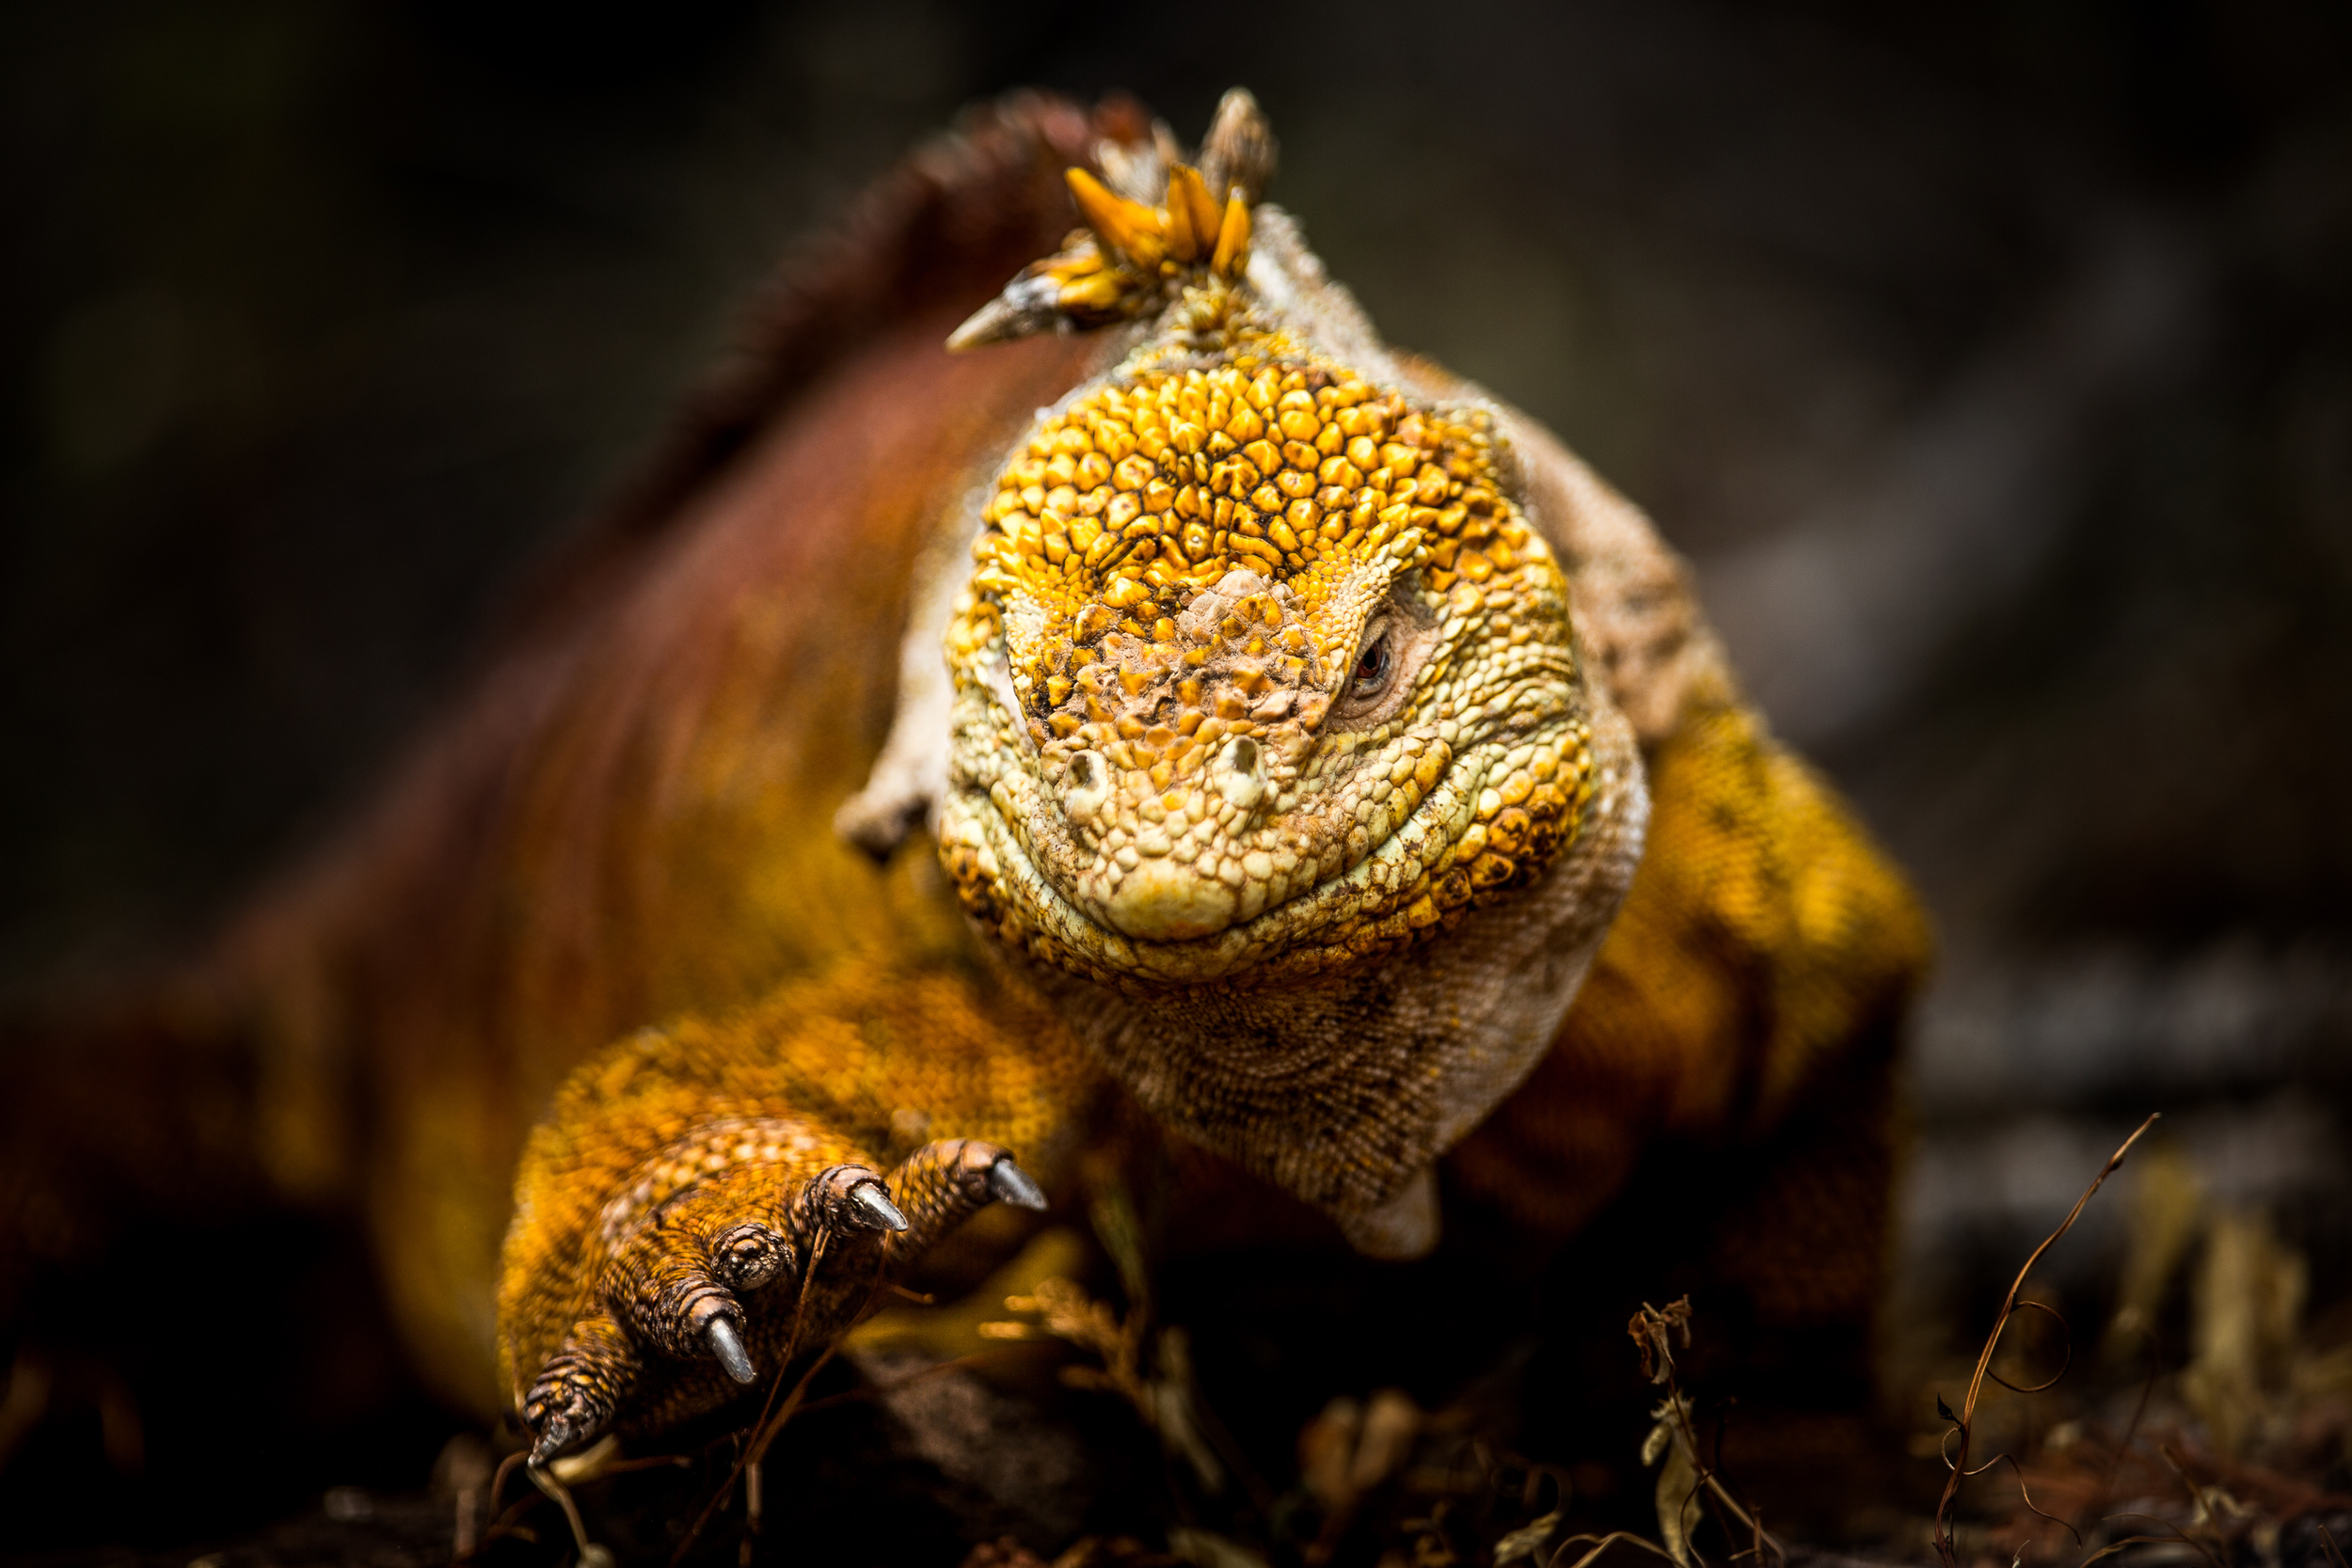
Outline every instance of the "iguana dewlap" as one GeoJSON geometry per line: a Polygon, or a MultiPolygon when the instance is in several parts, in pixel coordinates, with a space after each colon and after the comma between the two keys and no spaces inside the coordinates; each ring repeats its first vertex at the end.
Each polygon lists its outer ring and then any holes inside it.
{"type": "MultiPolygon", "coordinates": [[[[1126,1105],[1323,1212],[1361,1252],[1418,1255],[1444,1227],[1435,1171],[1544,1245],[1589,1220],[1657,1138],[1763,1139],[1836,1074],[1876,1074],[1927,944],[1912,896],[1826,790],[1745,710],[1677,562],[1643,517],[1520,414],[1384,343],[1263,192],[1273,144],[1247,94],[1232,94],[1191,164],[1129,117],[1025,99],[988,114],[893,178],[771,313],[769,358],[721,383],[641,516],[531,629],[355,845],[243,925],[179,1011],[253,1043],[239,1135],[278,1194],[368,1210],[399,1319],[445,1393],[518,1414],[543,1460],[610,1431],[648,1433],[716,1406],[848,1324],[886,1279],[977,1211],[977,1246],[1011,1245],[1001,1209],[1057,1200],[1126,1105]],[[1014,265],[1068,182],[1088,226],[967,321],[972,267],[1014,265]]],[[[1880,1194],[1861,1193],[1860,1274],[1758,1273],[1796,1314],[1867,1316],[1880,1194]]],[[[1883,1152],[1880,1124],[1836,1134],[1883,1152]]]]}

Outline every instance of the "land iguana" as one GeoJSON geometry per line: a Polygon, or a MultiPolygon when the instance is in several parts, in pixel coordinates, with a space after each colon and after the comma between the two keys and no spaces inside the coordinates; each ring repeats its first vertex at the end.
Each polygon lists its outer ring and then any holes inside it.
{"type": "Polygon", "coordinates": [[[631,499],[353,843],[259,906],[151,1017],[167,1022],[59,1068],[19,1117],[16,1242],[73,1207],[72,1155],[129,1190],[206,1180],[368,1216],[398,1321],[445,1396],[520,1419],[535,1460],[676,1426],[845,1329],[885,1283],[947,1244],[996,1259],[1106,1145],[1160,1136],[1230,1229],[1246,1233],[1267,1188],[1299,1201],[1363,1255],[1415,1258],[1467,1207],[1540,1252],[1608,1210],[1660,1139],[1772,1150],[1713,1245],[1759,1317],[1857,1330],[1868,1322],[1885,1210],[1890,1042],[1927,949],[1914,897],[1832,794],[1746,707],[1677,562],[1644,517],[1520,412],[1382,340],[1265,192],[1275,142],[1249,95],[1234,91],[1190,158],[1135,108],[1019,97],[979,113],[869,194],[832,249],[804,261],[631,499]],[[155,1085],[169,1108],[123,1111],[130,1083],[155,1085]]]}

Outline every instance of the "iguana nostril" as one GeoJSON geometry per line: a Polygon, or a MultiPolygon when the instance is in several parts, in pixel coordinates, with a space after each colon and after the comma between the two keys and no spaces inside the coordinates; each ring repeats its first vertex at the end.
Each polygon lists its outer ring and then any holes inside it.
{"type": "Polygon", "coordinates": [[[1264,796],[1265,784],[1261,767],[1261,748],[1255,739],[1247,736],[1236,736],[1231,739],[1217,756],[1216,769],[1216,784],[1222,797],[1238,810],[1247,810],[1256,805],[1264,796]]]}
{"type": "Polygon", "coordinates": [[[1107,800],[1110,792],[1108,769],[1102,757],[1093,751],[1079,751],[1070,758],[1062,800],[1065,814],[1073,821],[1083,822],[1091,818],[1107,800]]]}

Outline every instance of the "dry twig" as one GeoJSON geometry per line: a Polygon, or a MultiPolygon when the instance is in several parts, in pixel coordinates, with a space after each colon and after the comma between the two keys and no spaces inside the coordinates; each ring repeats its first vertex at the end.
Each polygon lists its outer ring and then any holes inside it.
{"type": "MultiPolygon", "coordinates": [[[[1961,1482],[2010,1456],[2000,1455],[1971,1470],[1968,1465],[1977,1405],[1993,1359],[2006,1327],[2024,1305],[2053,1310],[2037,1303],[2021,1304],[2018,1298],[2028,1275],[2045,1253],[2068,1232],[2106,1179],[2121,1166],[2132,1148],[2160,1117],[2152,1113],[2112,1154],[2057,1228],[2035,1248],[2016,1275],[1983,1345],[1960,1412],[1956,1416],[1939,1395],[1938,1414],[1950,1422],[1959,1438],[1957,1454],[1946,1454],[1948,1477],[1935,1511],[1933,1543],[1943,1568],[1960,1568],[1952,1536],[1951,1514],[1961,1482]]],[[[2022,1392],[2046,1388],[2057,1380],[2053,1378],[2022,1392]]],[[[2045,1517],[2053,1517],[2035,1506],[2027,1496],[2026,1506],[2045,1517]]]]}
{"type": "Polygon", "coordinates": [[[1690,1543],[1689,1510],[1704,1495],[1718,1510],[1717,1523],[1728,1542],[1739,1539],[1733,1523],[1748,1535],[1750,1545],[1734,1553],[1734,1559],[1753,1557],[1760,1566],[1768,1555],[1784,1565],[1788,1554],[1762,1527],[1759,1514],[1742,1504],[1703,1458],[1689,1396],[1680,1388],[1673,1351],[1677,1342],[1686,1350],[1690,1345],[1692,1307],[1687,1295],[1661,1310],[1644,1304],[1629,1322],[1628,1333],[1636,1342],[1645,1377],[1666,1389],[1666,1400],[1652,1413],[1655,1424],[1641,1451],[1645,1465],[1666,1460],[1659,1477],[1658,1510],[1665,1554],[1681,1568],[1692,1568],[1697,1557],[1690,1543]]]}

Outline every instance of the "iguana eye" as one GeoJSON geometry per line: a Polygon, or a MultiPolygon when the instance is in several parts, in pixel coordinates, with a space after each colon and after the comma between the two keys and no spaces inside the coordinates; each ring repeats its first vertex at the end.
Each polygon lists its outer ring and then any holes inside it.
{"type": "Polygon", "coordinates": [[[1375,616],[1368,627],[1346,682],[1334,695],[1329,712],[1334,722],[1350,726],[1384,721],[1403,702],[1430,640],[1427,630],[1420,626],[1408,611],[1387,610],[1375,616]]]}
{"type": "Polygon", "coordinates": [[[1386,690],[1393,677],[1396,662],[1391,630],[1384,626],[1363,648],[1351,677],[1347,694],[1350,704],[1364,704],[1375,700],[1386,690]]]}

